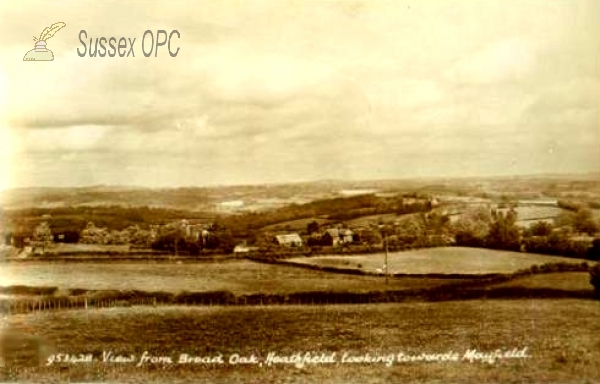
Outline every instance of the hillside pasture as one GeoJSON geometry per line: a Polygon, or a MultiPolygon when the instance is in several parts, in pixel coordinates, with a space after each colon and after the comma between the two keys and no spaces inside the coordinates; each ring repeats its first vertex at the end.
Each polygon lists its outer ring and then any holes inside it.
{"type": "Polygon", "coordinates": [[[393,222],[399,218],[400,216],[394,213],[386,213],[388,214],[383,214],[369,215],[356,218],[348,221],[347,224],[352,227],[363,227],[368,226],[374,224],[384,223],[388,223],[393,222]]]}
{"type": "MultiPolygon", "coordinates": [[[[514,252],[475,248],[459,247],[440,247],[390,253],[388,255],[388,273],[393,274],[471,274],[476,275],[498,273],[512,273],[538,264],[563,262],[577,264],[583,261],[578,259],[514,252]]],[[[383,268],[385,257],[384,253],[364,255],[332,255],[309,257],[301,257],[289,259],[290,263],[305,264],[323,267],[331,267],[345,269],[358,269],[373,273],[383,268]]]]}
{"type": "Polygon", "coordinates": [[[258,293],[284,293],[304,291],[366,291],[390,289],[409,289],[433,287],[453,282],[447,279],[398,278],[386,285],[384,280],[375,276],[365,276],[349,275],[312,270],[291,266],[267,264],[244,260],[235,260],[223,262],[196,262],[184,263],[160,262],[104,262],[82,263],[38,262],[0,263],[0,286],[22,285],[35,286],[57,286],[62,291],[70,289],[165,291],[175,293],[185,290],[191,292],[227,290],[235,294],[258,293]]]}
{"type": "Polygon", "coordinates": [[[15,370],[10,382],[49,382],[194,383],[198,382],[325,383],[459,382],[464,383],[503,382],[591,382],[600,376],[600,350],[597,336],[600,332],[600,311],[596,302],[580,300],[505,300],[432,303],[402,303],[398,304],[272,307],[141,307],[40,313],[33,315],[15,315],[7,320],[6,329],[24,340],[38,338],[46,352],[91,353],[94,357],[94,363],[67,366],[60,364],[25,370],[15,370]],[[402,353],[409,356],[454,352],[459,354],[459,361],[393,362],[390,367],[380,363],[312,364],[299,367],[289,364],[264,365],[146,364],[138,368],[135,364],[100,363],[103,351],[139,357],[146,351],[153,356],[169,356],[176,362],[181,353],[197,356],[223,355],[226,362],[233,353],[247,356],[253,354],[262,362],[270,351],[282,356],[297,353],[336,353],[338,362],[344,353],[357,356],[366,354],[387,356],[402,353]],[[490,363],[478,360],[469,361],[462,358],[469,348],[485,352],[526,348],[526,359],[501,359],[490,363]]]}
{"type": "Polygon", "coordinates": [[[267,227],[262,228],[263,231],[271,232],[282,231],[306,231],[308,224],[314,221],[319,224],[319,226],[325,225],[331,222],[330,220],[321,218],[305,218],[307,219],[302,219],[286,221],[266,226],[267,227]]]}
{"type": "Polygon", "coordinates": [[[538,274],[522,277],[506,282],[492,285],[491,288],[508,287],[518,287],[538,289],[540,288],[557,289],[568,291],[593,290],[593,287],[590,283],[590,274],[587,272],[565,272],[561,273],[556,273],[538,274]]]}

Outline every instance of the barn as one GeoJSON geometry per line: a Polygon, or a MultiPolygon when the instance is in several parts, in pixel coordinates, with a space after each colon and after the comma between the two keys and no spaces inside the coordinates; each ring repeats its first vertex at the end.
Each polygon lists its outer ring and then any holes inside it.
{"type": "Polygon", "coordinates": [[[287,234],[275,235],[272,242],[280,246],[293,247],[301,247],[303,244],[302,238],[296,233],[291,233],[287,234]]]}

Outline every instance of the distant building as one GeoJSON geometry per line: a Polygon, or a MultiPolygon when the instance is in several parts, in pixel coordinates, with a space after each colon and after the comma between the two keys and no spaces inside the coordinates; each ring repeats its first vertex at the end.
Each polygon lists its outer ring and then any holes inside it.
{"type": "Polygon", "coordinates": [[[273,244],[274,243],[280,246],[295,247],[301,247],[303,244],[302,238],[296,233],[289,233],[291,234],[286,234],[278,235],[274,236],[273,240],[273,244]]]}
{"type": "Polygon", "coordinates": [[[87,244],[110,244],[110,233],[107,228],[96,227],[93,222],[88,222],[85,229],[81,230],[80,238],[79,242],[87,244]]]}
{"type": "Polygon", "coordinates": [[[253,252],[255,252],[259,250],[259,247],[249,246],[245,244],[239,244],[233,249],[234,254],[243,254],[253,252]]]}
{"type": "Polygon", "coordinates": [[[354,234],[352,230],[346,229],[331,228],[326,230],[324,234],[322,235],[321,240],[322,245],[329,246],[338,246],[344,244],[351,244],[354,240],[354,234]]]}

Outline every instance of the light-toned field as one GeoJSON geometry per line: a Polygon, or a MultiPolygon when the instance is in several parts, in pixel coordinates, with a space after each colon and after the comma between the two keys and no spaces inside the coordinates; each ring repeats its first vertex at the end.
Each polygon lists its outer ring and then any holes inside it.
{"type": "MultiPolygon", "coordinates": [[[[388,256],[388,263],[389,273],[397,274],[430,274],[434,273],[449,274],[476,274],[499,273],[510,273],[536,265],[562,262],[579,264],[584,260],[534,254],[465,247],[441,247],[391,253],[388,256]]],[[[333,255],[295,258],[288,260],[295,263],[352,269],[360,269],[374,273],[378,268],[382,270],[385,258],[383,253],[364,255],[333,255]]]]}
{"type": "MultiPolygon", "coordinates": [[[[519,206],[513,209],[516,211],[518,220],[522,220],[525,221],[537,219],[553,218],[559,216],[563,211],[561,208],[548,206],[519,206]]],[[[501,211],[507,212],[507,209],[502,209],[501,211]]]]}
{"type": "MultiPolygon", "coordinates": [[[[126,253],[130,251],[130,245],[110,245],[90,244],[74,243],[76,244],[58,243],[53,243],[45,249],[45,253],[49,254],[72,253],[80,253],[84,254],[93,253],[126,253]]],[[[152,252],[152,250],[145,250],[145,252],[152,252]]]]}
{"type": "Polygon", "coordinates": [[[580,300],[503,300],[433,303],[403,303],[399,304],[272,307],[203,308],[193,307],[141,308],[56,312],[28,315],[14,315],[6,328],[23,338],[40,337],[47,352],[92,353],[95,360],[92,364],[69,365],[65,370],[56,365],[24,371],[16,371],[11,382],[46,382],[194,383],[199,382],[228,383],[232,382],[289,383],[528,383],[594,383],[600,376],[600,346],[597,338],[600,333],[600,307],[597,302],[580,300]],[[137,362],[144,351],[156,356],[168,356],[177,361],[181,353],[199,356],[223,355],[226,362],[233,353],[249,356],[253,353],[262,363],[269,352],[285,355],[301,352],[336,354],[337,364],[295,365],[213,365],[145,364],[139,368],[132,364],[100,363],[103,350],[125,355],[134,354],[137,362]],[[343,354],[381,356],[440,354],[457,352],[460,361],[398,362],[397,357],[389,367],[382,363],[339,363],[343,354]],[[498,360],[491,362],[462,360],[468,349],[486,352],[526,348],[527,358],[498,360]]]}
{"type": "Polygon", "coordinates": [[[198,291],[228,290],[234,293],[253,293],[257,292],[274,293],[327,290],[344,291],[364,291],[384,289],[407,289],[431,287],[453,282],[447,279],[429,279],[409,278],[393,279],[387,286],[381,277],[348,275],[311,270],[292,266],[265,264],[246,260],[234,260],[223,262],[201,262],[180,264],[169,262],[104,262],[82,263],[41,262],[0,263],[0,286],[18,285],[41,286],[57,286],[61,289],[83,288],[88,289],[105,289],[159,291],[178,292],[183,290],[198,291]]]}

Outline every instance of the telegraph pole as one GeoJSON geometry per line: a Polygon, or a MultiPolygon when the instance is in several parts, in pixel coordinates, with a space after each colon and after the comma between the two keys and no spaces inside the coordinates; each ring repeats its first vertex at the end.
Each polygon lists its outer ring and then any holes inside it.
{"type": "Polygon", "coordinates": [[[387,285],[389,281],[388,266],[388,246],[387,231],[384,224],[380,224],[379,226],[381,234],[383,235],[383,238],[385,246],[384,270],[385,277],[385,281],[386,285],[387,285]]]}
{"type": "Polygon", "coordinates": [[[385,280],[386,286],[388,283],[389,276],[388,271],[388,247],[387,230],[386,232],[384,228],[385,247],[385,280]]]}

